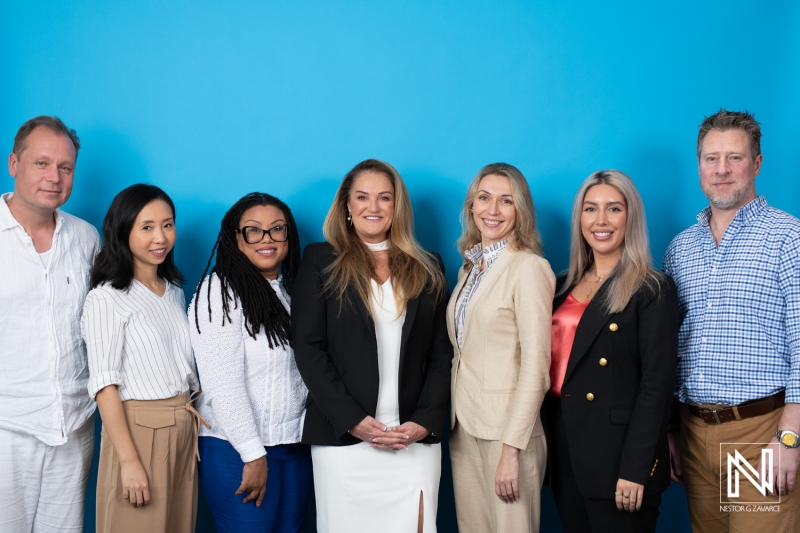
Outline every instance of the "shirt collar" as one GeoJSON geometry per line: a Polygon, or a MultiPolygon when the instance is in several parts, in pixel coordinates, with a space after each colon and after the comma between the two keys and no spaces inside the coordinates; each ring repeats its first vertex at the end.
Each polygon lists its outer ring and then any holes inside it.
{"type": "MultiPolygon", "coordinates": [[[[766,209],[768,205],[764,196],[760,195],[738,209],[731,224],[738,224],[736,225],[750,223],[755,219],[766,209]]],[[[710,205],[699,213],[696,218],[699,224],[704,227],[709,227],[709,221],[712,214],[710,205]]]]}
{"type": "MultiPolygon", "coordinates": [[[[10,192],[0,195],[0,232],[21,225],[12,214],[6,202],[13,196],[14,192],[10,192]]],[[[60,229],[63,223],[64,218],[60,209],[56,209],[55,213],[56,219],[56,232],[60,229]]]]}
{"type": "Polygon", "coordinates": [[[479,242],[470,249],[466,251],[467,258],[472,262],[474,266],[480,266],[483,260],[485,259],[487,269],[502,252],[506,247],[508,243],[508,239],[504,240],[493,244],[485,248],[482,248],[482,243],[479,242]]]}
{"type": "Polygon", "coordinates": [[[0,198],[0,231],[15,227],[20,225],[18,221],[13,217],[7,204],[7,200],[14,194],[9,192],[4,194],[0,198]]]}

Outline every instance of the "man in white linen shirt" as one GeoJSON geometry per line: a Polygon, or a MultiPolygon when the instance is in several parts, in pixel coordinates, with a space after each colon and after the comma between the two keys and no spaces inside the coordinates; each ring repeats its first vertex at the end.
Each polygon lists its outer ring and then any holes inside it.
{"type": "Polygon", "coordinates": [[[85,490],[94,451],[94,405],[87,393],[88,367],[79,323],[84,300],[89,288],[89,271],[99,247],[99,235],[93,226],[58,209],[68,200],[72,190],[74,169],[80,144],[77,135],[56,117],[40,116],[27,121],[18,131],[8,162],[9,173],[14,179],[13,193],[3,194],[0,203],[0,389],[0,531],[5,533],[82,531],[85,490]]]}

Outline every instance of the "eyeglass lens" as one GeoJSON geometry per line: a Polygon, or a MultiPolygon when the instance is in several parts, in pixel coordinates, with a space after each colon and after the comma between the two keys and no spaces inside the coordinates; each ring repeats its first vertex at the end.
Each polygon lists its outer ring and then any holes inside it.
{"type": "Polygon", "coordinates": [[[269,234],[271,239],[276,242],[283,242],[287,240],[288,236],[288,228],[287,224],[281,224],[265,230],[254,226],[246,226],[242,228],[241,232],[246,243],[251,244],[255,244],[261,242],[264,238],[265,234],[269,234]]]}

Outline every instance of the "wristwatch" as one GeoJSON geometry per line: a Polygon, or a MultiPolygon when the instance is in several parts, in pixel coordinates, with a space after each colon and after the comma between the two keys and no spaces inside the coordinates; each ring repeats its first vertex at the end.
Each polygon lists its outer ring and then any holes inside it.
{"type": "Polygon", "coordinates": [[[800,435],[790,430],[784,430],[778,429],[775,436],[781,444],[782,444],[788,449],[798,448],[800,445],[800,435]]]}

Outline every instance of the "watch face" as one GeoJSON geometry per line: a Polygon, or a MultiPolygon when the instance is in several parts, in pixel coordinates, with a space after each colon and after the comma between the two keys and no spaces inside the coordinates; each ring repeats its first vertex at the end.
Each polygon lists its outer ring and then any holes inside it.
{"type": "Polygon", "coordinates": [[[789,433],[783,433],[780,440],[785,446],[790,447],[794,446],[797,442],[797,438],[798,437],[793,434],[789,433]]]}

